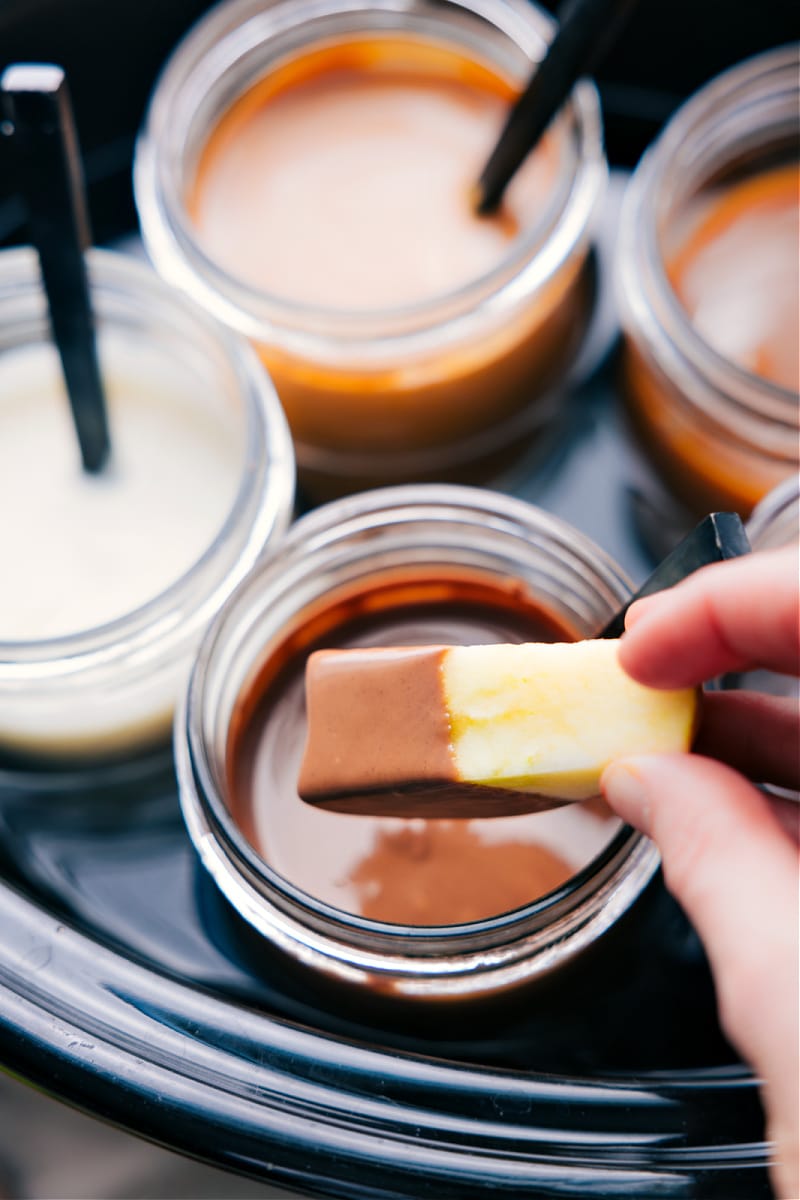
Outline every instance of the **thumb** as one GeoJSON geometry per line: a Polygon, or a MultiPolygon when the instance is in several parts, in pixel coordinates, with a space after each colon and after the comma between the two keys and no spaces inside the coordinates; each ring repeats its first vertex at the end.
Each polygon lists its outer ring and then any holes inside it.
{"type": "Polygon", "coordinates": [[[718,762],[693,755],[635,757],[610,764],[601,781],[606,800],[619,816],[651,837],[661,853],[666,884],[685,910],[705,945],[714,977],[722,1024],[730,1040],[765,1082],[764,1097],[770,1135],[778,1151],[773,1180],[781,1196],[800,1196],[798,1157],[798,858],[796,849],[775,818],[765,797],[739,774],[718,762]]]}

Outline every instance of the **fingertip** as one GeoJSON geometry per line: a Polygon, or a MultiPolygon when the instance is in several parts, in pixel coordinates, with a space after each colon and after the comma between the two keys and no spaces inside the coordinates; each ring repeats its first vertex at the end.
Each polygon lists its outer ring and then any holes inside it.
{"type": "Polygon", "coordinates": [[[664,606],[649,606],[638,616],[630,629],[626,629],[618,644],[618,660],[623,670],[639,684],[659,689],[675,689],[694,686],[714,674],[698,668],[699,657],[697,649],[684,621],[665,616],[664,606]]]}
{"type": "Polygon", "coordinates": [[[634,624],[623,633],[618,644],[618,661],[624,672],[637,682],[646,686],[659,686],[664,669],[656,647],[647,632],[651,624],[647,611],[635,620],[634,624]]]}
{"type": "Polygon", "coordinates": [[[625,615],[625,626],[626,630],[633,628],[658,602],[662,594],[660,593],[638,599],[630,605],[625,615]]]}
{"type": "Polygon", "coordinates": [[[626,618],[626,631],[620,643],[620,661],[624,670],[640,683],[661,688],[690,686],[725,672],[758,666],[792,675],[800,671],[800,634],[797,553],[792,547],[788,555],[779,550],[707,565],[676,585],[632,604],[626,618]]]}
{"type": "Polygon", "coordinates": [[[647,776],[638,759],[624,759],[613,762],[606,767],[601,778],[601,789],[606,800],[615,813],[627,823],[643,832],[648,833],[650,815],[648,799],[647,776]]]}

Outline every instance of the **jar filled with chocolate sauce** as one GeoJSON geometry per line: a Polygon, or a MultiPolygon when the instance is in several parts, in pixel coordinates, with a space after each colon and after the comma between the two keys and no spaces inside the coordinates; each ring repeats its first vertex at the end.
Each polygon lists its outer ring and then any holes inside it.
{"type": "Polygon", "coordinates": [[[733,509],[746,518],[768,492],[797,471],[800,428],[800,329],[797,304],[800,291],[799,161],[797,131],[800,70],[797,47],[787,46],[744,62],[711,81],[677,112],[638,166],[626,194],[617,253],[618,299],[623,330],[623,383],[628,414],[639,444],[666,487],[662,497],[646,482],[653,509],[683,526],[714,509],[733,509]]]}
{"type": "Polygon", "coordinates": [[[183,814],[201,862],[227,900],[267,949],[276,950],[305,971],[367,994],[420,1003],[468,1000],[500,995],[547,976],[597,941],[631,905],[655,872],[658,857],[651,844],[620,824],[599,801],[535,815],[469,820],[400,820],[324,812],[302,804],[295,787],[305,736],[304,664],[310,651],[323,647],[572,640],[596,634],[631,591],[625,576],[597,547],[568,525],[522,501],[482,490],[446,485],[385,488],[327,505],[298,521],[280,550],[241,585],[206,634],[176,728],[176,752],[183,814]]]}

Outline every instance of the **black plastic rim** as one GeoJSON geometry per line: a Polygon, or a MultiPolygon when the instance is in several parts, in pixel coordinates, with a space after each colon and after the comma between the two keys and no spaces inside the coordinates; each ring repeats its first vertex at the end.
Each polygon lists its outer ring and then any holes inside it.
{"type": "Polygon", "coordinates": [[[742,1067],[589,1081],[462,1066],[339,1041],[191,988],[96,943],[6,885],[0,887],[0,1053],[8,1066],[49,1091],[144,1136],[232,1170],[338,1196],[474,1196],[492,1191],[527,1196],[699,1197],[721,1172],[731,1184],[724,1196],[761,1194],[754,1171],[761,1175],[768,1158],[765,1144],[732,1141],[745,1124],[752,1129],[757,1100],[754,1080],[742,1067]],[[719,1140],[723,1128],[733,1135],[729,1142],[719,1140]]]}

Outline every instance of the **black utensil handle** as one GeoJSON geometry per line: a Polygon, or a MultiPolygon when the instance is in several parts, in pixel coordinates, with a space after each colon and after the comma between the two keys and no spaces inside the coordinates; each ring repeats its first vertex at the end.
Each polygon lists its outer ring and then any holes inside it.
{"type": "Polygon", "coordinates": [[[635,4],[635,0],[564,0],[557,13],[558,30],[525,90],[514,105],[499,139],[481,175],[478,185],[478,210],[483,213],[491,212],[497,207],[506,186],[522,162],[532,150],[580,77],[592,71],[616,35],[635,4]]]}
{"type": "Polygon", "coordinates": [[[616,638],[622,636],[627,610],[636,600],[673,586],[702,567],[717,562],[728,560],[749,553],[751,549],[742,520],[737,513],[721,512],[711,514],[703,519],[697,526],[662,562],[622,609],[597,636],[601,638],[616,638]]]}
{"type": "Polygon", "coordinates": [[[105,403],[95,341],[95,328],[84,256],[91,241],[80,155],[65,74],[60,67],[48,64],[16,64],[6,69],[0,80],[0,93],[7,137],[11,136],[19,185],[27,206],[32,241],[38,251],[53,335],[61,360],[84,467],[88,471],[100,470],[109,452],[109,435],[105,403]]]}

